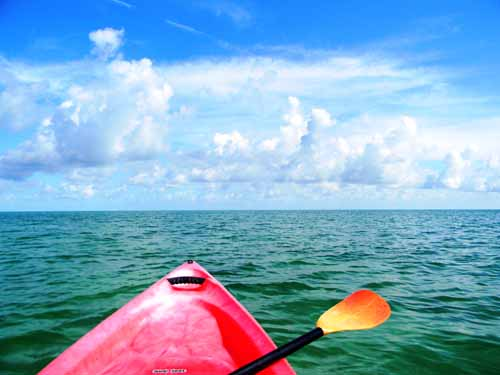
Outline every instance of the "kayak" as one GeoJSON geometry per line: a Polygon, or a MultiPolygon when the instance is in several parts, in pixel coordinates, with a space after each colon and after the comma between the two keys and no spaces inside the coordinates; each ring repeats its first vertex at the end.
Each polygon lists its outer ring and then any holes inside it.
{"type": "MultiPolygon", "coordinates": [[[[276,345],[252,316],[218,281],[196,262],[188,261],[162,278],[99,324],[62,353],[41,371],[40,375],[90,374],[95,375],[169,374],[206,375],[228,374],[249,362],[275,349],[276,345]]],[[[296,374],[286,360],[282,359],[260,373],[264,375],[282,374],[296,374]]]]}

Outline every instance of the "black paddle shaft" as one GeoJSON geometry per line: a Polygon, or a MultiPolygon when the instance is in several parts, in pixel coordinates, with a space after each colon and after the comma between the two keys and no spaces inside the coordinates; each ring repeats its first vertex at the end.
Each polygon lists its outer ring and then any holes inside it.
{"type": "Polygon", "coordinates": [[[310,343],[323,336],[325,332],[320,328],[315,328],[309,332],[278,348],[231,373],[228,375],[252,375],[266,368],[275,362],[291,354],[310,343]]]}

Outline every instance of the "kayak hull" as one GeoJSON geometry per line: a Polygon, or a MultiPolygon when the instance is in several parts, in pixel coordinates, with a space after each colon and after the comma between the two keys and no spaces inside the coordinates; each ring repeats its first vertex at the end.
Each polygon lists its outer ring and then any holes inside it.
{"type": "MultiPolygon", "coordinates": [[[[137,296],[98,325],[66,350],[38,374],[42,375],[87,374],[100,375],[121,374],[187,374],[191,375],[214,374],[227,374],[276,348],[274,343],[247,310],[211,275],[197,263],[189,261],[174,270],[137,296]]],[[[295,373],[286,360],[281,360],[260,373],[266,375],[295,373]]]]}

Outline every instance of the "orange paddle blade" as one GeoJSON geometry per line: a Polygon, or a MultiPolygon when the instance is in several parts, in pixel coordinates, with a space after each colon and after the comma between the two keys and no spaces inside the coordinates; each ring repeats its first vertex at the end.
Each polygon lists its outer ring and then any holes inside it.
{"type": "Polygon", "coordinates": [[[368,290],[360,290],[353,293],[321,315],[316,324],[316,326],[322,329],[325,335],[334,332],[349,330],[360,330],[373,328],[381,324],[387,320],[391,313],[390,307],[386,301],[376,293],[368,290]]]}

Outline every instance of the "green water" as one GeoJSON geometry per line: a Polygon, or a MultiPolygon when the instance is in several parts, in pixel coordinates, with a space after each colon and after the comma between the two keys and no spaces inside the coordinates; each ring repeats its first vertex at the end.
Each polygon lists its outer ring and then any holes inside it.
{"type": "Polygon", "coordinates": [[[189,258],[196,259],[226,286],[260,322],[278,345],[310,329],[321,312],[356,289],[369,288],[383,295],[391,304],[394,313],[388,322],[374,330],[336,334],[320,340],[288,358],[298,374],[492,374],[500,372],[500,211],[336,211],[242,212],[148,212],[0,213],[0,280],[2,288],[0,303],[0,374],[34,374],[83,334],[167,272],[189,258]]]}

